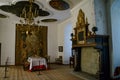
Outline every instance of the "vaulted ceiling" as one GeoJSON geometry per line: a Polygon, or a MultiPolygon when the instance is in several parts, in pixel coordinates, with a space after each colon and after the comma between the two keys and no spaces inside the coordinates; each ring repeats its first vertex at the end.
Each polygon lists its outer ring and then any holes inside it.
{"type": "MultiPolygon", "coordinates": [[[[71,13],[70,15],[70,10],[74,8],[77,4],[81,2],[83,0],[34,0],[33,9],[34,9],[33,12],[36,8],[39,12],[38,16],[35,17],[37,18],[44,22],[51,22],[58,21],[62,21],[70,17],[71,13]]],[[[28,3],[29,5],[28,0],[0,0],[0,18],[6,18],[11,16],[12,15],[16,17],[17,18],[19,18],[22,11],[25,6],[27,7],[25,8],[29,7],[27,5],[28,3]]]]}

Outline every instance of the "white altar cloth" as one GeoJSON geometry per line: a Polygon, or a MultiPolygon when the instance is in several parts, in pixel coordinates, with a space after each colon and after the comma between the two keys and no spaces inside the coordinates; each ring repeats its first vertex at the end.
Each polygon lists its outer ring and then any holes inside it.
{"type": "Polygon", "coordinates": [[[37,66],[44,65],[46,68],[47,70],[47,63],[45,58],[41,57],[29,57],[28,60],[29,63],[30,61],[30,65],[29,70],[31,70],[33,66],[37,66]]]}

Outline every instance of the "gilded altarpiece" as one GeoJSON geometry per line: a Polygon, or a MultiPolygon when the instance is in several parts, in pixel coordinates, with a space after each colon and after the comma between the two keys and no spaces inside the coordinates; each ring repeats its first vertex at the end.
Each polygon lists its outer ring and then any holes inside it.
{"type": "Polygon", "coordinates": [[[16,41],[15,56],[15,63],[16,65],[20,65],[23,64],[24,61],[27,61],[28,57],[36,55],[39,56],[43,57],[47,56],[47,26],[37,26],[33,25],[35,26],[26,25],[16,24],[16,41]]]}

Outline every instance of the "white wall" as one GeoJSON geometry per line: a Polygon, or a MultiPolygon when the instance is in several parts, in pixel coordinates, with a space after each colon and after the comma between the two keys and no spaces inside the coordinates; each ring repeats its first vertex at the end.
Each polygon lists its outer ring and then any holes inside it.
{"type": "MultiPolygon", "coordinates": [[[[63,50],[64,52],[64,29],[65,25],[59,24],[58,25],[57,32],[58,36],[57,34],[58,43],[57,47],[59,46],[63,46],[63,50]]],[[[57,55],[56,57],[63,56],[65,54],[62,52],[59,52],[57,48],[57,55]]]]}
{"type": "MultiPolygon", "coordinates": [[[[94,7],[94,0],[85,0],[83,1],[76,6],[76,7],[71,10],[72,18],[71,19],[73,28],[77,26],[76,25],[78,14],[80,9],[82,9],[85,14],[85,17],[88,18],[88,22],[90,25],[89,24],[89,29],[91,32],[91,28],[96,25],[95,20],[94,7]]],[[[73,32],[74,34],[74,31],[73,32]]]]}
{"type": "Polygon", "coordinates": [[[96,23],[96,27],[98,27],[97,35],[98,34],[104,34],[102,35],[108,34],[107,31],[108,33],[107,28],[107,26],[106,17],[107,19],[106,14],[106,2],[103,0],[94,0],[95,6],[95,17],[96,23]],[[98,3],[99,3],[99,4],[98,5],[98,3]]]}
{"type": "Polygon", "coordinates": [[[2,45],[1,48],[1,57],[2,55],[1,60],[2,61],[1,64],[4,65],[7,58],[8,56],[9,58],[9,64],[13,65],[15,62],[15,25],[12,19],[5,18],[7,19],[3,19],[1,20],[0,18],[0,24],[1,22],[0,27],[1,32],[0,30],[1,33],[0,36],[0,41],[2,45]]]}
{"type": "Polygon", "coordinates": [[[71,38],[72,29],[72,25],[70,21],[66,26],[64,30],[64,62],[62,63],[66,64],[70,64],[69,63],[70,56],[72,56],[72,51],[71,53],[72,45],[72,41],[70,40],[71,38]]]}
{"type": "Polygon", "coordinates": [[[58,25],[58,46],[63,46],[63,52],[58,52],[57,57],[59,56],[63,56],[63,64],[69,64],[69,57],[71,56],[71,52],[72,44],[71,46],[72,43],[70,39],[71,39],[70,35],[72,32],[72,26],[71,19],[69,19],[65,21],[58,25]]]}
{"type": "Polygon", "coordinates": [[[50,57],[50,62],[55,62],[55,59],[57,55],[58,49],[58,39],[57,35],[58,37],[57,28],[58,25],[56,24],[52,24],[50,23],[46,26],[48,26],[48,54],[50,57]]]}
{"type": "Polygon", "coordinates": [[[115,68],[118,66],[120,66],[120,61],[119,63],[120,59],[120,49],[119,48],[120,42],[119,38],[120,39],[119,33],[120,35],[120,18],[119,13],[120,15],[120,9],[119,11],[120,7],[119,3],[120,5],[120,0],[114,0],[114,1],[111,8],[111,18],[112,22],[111,20],[112,26],[111,24],[112,28],[112,38],[113,48],[112,46],[113,50],[113,56],[112,54],[113,58],[113,67],[112,72],[114,73],[115,68]]]}

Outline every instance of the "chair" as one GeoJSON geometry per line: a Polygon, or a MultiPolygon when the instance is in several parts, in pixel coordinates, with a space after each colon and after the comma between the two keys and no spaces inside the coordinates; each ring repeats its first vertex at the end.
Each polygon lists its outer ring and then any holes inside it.
{"type": "Polygon", "coordinates": [[[74,67],[74,57],[70,57],[69,61],[70,69],[73,64],[73,69],[74,67]]]}
{"type": "Polygon", "coordinates": [[[62,60],[63,62],[62,57],[62,56],[57,57],[59,58],[55,58],[55,63],[60,64],[62,64],[62,60]]]}
{"type": "Polygon", "coordinates": [[[30,63],[27,61],[26,60],[23,64],[23,69],[25,70],[29,70],[30,63]]]}
{"type": "Polygon", "coordinates": [[[50,67],[50,56],[46,56],[47,66],[48,64],[48,70],[50,67]]]}

